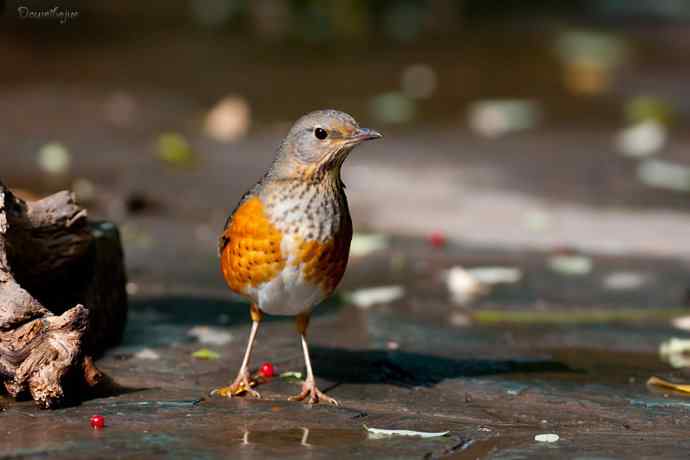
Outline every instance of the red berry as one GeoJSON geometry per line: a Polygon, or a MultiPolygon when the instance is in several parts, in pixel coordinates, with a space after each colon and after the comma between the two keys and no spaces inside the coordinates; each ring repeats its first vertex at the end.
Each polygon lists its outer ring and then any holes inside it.
{"type": "Polygon", "coordinates": [[[96,429],[100,429],[105,427],[105,420],[104,416],[99,415],[95,415],[90,418],[90,424],[92,428],[96,429]]]}
{"type": "Polygon", "coordinates": [[[260,374],[265,378],[270,378],[274,376],[275,376],[275,369],[272,363],[268,362],[261,364],[260,370],[260,374]]]}
{"type": "Polygon", "coordinates": [[[444,234],[440,232],[436,231],[437,232],[432,232],[429,236],[429,243],[430,243],[432,247],[439,248],[445,246],[446,242],[446,238],[444,234]]]}

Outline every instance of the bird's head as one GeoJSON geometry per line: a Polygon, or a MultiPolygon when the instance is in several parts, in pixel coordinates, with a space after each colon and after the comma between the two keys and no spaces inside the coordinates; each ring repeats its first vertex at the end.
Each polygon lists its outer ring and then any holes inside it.
{"type": "Polygon", "coordinates": [[[353,148],[364,141],[377,139],[383,137],[379,132],[360,127],[353,117],[343,112],[332,110],[320,110],[304,115],[293,125],[280,147],[274,166],[275,172],[284,177],[302,178],[312,180],[317,180],[330,176],[339,177],[339,169],[346,157],[353,148]]]}

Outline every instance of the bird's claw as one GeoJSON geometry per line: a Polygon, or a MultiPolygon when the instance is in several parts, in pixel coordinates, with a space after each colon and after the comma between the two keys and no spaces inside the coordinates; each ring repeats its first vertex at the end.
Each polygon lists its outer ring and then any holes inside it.
{"type": "Polygon", "coordinates": [[[252,387],[258,383],[252,379],[247,371],[243,372],[241,371],[235,380],[231,385],[215,389],[210,392],[211,396],[217,396],[230,398],[244,394],[247,394],[255,398],[260,399],[261,395],[255,390],[252,387]]]}
{"type": "Polygon", "coordinates": [[[307,381],[303,383],[302,390],[298,395],[293,396],[289,397],[289,401],[303,401],[308,398],[307,402],[310,404],[315,404],[321,402],[326,402],[337,406],[339,405],[338,401],[326,395],[318,389],[313,381],[311,382],[307,381]]]}

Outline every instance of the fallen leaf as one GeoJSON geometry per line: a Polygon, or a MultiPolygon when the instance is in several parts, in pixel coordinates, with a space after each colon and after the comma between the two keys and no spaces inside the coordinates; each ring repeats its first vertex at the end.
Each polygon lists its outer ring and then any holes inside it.
{"type": "Polygon", "coordinates": [[[249,105],[244,98],[236,96],[228,96],[220,101],[207,115],[204,128],[207,135],[220,142],[233,142],[245,136],[249,129],[251,120],[251,113],[249,105]]]}
{"type": "Polygon", "coordinates": [[[127,282],[126,287],[127,294],[131,296],[138,294],[139,290],[139,286],[137,283],[133,282],[129,281],[131,282],[127,282]]]}
{"type": "Polygon", "coordinates": [[[535,435],[534,440],[538,442],[551,443],[557,442],[560,438],[559,435],[551,433],[544,433],[546,434],[541,434],[535,435]]]}
{"type": "Polygon", "coordinates": [[[565,275],[574,276],[580,276],[588,274],[592,271],[593,265],[592,258],[580,255],[557,255],[549,258],[548,264],[551,269],[552,270],[565,275]]]}
{"type": "Polygon", "coordinates": [[[662,360],[669,363],[673,368],[679,368],[690,367],[690,339],[671,338],[661,343],[659,347],[659,354],[662,360]]]}
{"type": "Polygon", "coordinates": [[[67,147],[60,143],[48,143],[41,147],[38,153],[38,163],[40,168],[47,173],[56,175],[65,173],[69,170],[71,162],[71,155],[67,147]]]}
{"type": "Polygon", "coordinates": [[[220,345],[224,345],[232,341],[232,334],[220,328],[205,326],[195,326],[188,331],[187,335],[195,337],[201,344],[220,345]]]}
{"type": "Polygon", "coordinates": [[[658,377],[652,376],[647,382],[648,385],[657,386],[663,388],[671,389],[677,391],[685,393],[690,393],[690,384],[678,384],[664,380],[658,377]]]}
{"type": "Polygon", "coordinates": [[[467,269],[468,273],[481,283],[492,284],[506,284],[515,283],[521,280],[523,275],[521,270],[519,268],[511,267],[493,267],[490,266],[486,267],[476,267],[467,269]]]}
{"type": "Polygon", "coordinates": [[[370,428],[366,425],[362,425],[367,431],[372,438],[380,438],[394,436],[401,436],[418,437],[427,438],[440,437],[448,435],[450,431],[438,432],[425,432],[409,430],[392,430],[386,429],[370,428]]]}
{"type": "Polygon", "coordinates": [[[661,124],[655,121],[643,121],[625,129],[619,134],[616,141],[617,147],[621,154],[631,157],[643,157],[652,155],[660,151],[665,146],[667,139],[667,135],[666,128],[661,124]]]}
{"type": "Polygon", "coordinates": [[[144,348],[134,354],[134,358],[145,360],[156,360],[160,359],[160,357],[159,353],[152,349],[148,348],[144,348]]]}
{"type": "Polygon", "coordinates": [[[556,41],[556,51],[562,63],[563,67],[565,84],[570,91],[579,94],[597,94],[609,89],[612,83],[612,75],[614,70],[627,59],[629,52],[629,47],[626,42],[612,35],[583,30],[570,30],[562,33],[556,41]]]}
{"type": "Polygon", "coordinates": [[[513,100],[506,100],[486,100],[473,103],[469,109],[469,124],[471,129],[479,135],[489,138],[497,138],[513,132],[521,131],[532,128],[537,125],[542,117],[541,106],[535,101],[517,99],[513,100]]]}
{"type": "Polygon", "coordinates": [[[295,371],[287,371],[289,372],[284,372],[279,375],[280,378],[285,380],[288,381],[299,381],[299,382],[303,381],[303,375],[301,372],[295,371]]]}
{"type": "Polygon", "coordinates": [[[684,330],[690,330],[690,316],[680,316],[682,317],[675,318],[671,320],[671,324],[676,328],[684,330]]]}
{"type": "Polygon", "coordinates": [[[648,121],[653,121],[662,124],[668,124],[674,119],[674,109],[672,105],[666,101],[660,98],[652,96],[643,96],[635,96],[630,102],[626,104],[625,109],[626,116],[628,120],[634,123],[638,123],[648,121]]]}
{"type": "Polygon", "coordinates": [[[445,272],[444,277],[453,302],[460,305],[464,305],[478,298],[479,296],[488,292],[490,287],[483,283],[467,270],[460,266],[456,266],[445,272]]]}
{"type": "Polygon", "coordinates": [[[202,348],[192,353],[192,357],[203,360],[215,360],[219,358],[220,354],[214,351],[210,350],[206,348],[202,348]]]}
{"type": "Polygon", "coordinates": [[[404,295],[404,288],[401,286],[382,286],[371,288],[361,289],[350,293],[349,296],[350,301],[360,308],[367,309],[376,304],[388,303],[400,298],[404,295]]]}
{"type": "Polygon", "coordinates": [[[603,284],[606,289],[615,290],[630,290],[637,289],[647,282],[648,276],[642,273],[634,272],[613,272],[606,276],[603,281],[603,284]]]}
{"type": "Polygon", "coordinates": [[[355,233],[352,239],[350,250],[351,256],[355,257],[367,255],[375,251],[378,251],[386,248],[389,246],[388,239],[385,235],[379,234],[365,234],[355,233]]]}
{"type": "Polygon", "coordinates": [[[640,181],[647,186],[662,188],[678,191],[690,191],[690,169],[687,165],[673,162],[651,159],[640,162],[637,173],[640,181]]]}
{"type": "Polygon", "coordinates": [[[162,161],[176,167],[187,168],[193,166],[196,161],[196,157],[187,140],[181,134],[175,133],[164,133],[159,136],[157,142],[157,157],[162,161]]]}

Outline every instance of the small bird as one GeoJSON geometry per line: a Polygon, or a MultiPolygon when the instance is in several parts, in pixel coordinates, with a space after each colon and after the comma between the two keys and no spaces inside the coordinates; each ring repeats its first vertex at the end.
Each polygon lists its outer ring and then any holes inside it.
{"type": "Polygon", "coordinates": [[[253,389],[248,366],[257,331],[264,314],[295,316],[297,330],[300,336],[307,373],[301,392],[289,399],[314,403],[322,401],[337,404],[336,400],[325,395],[317,388],[310,359],[306,333],[312,309],[334,292],[346,269],[352,235],[352,224],[340,171],[343,163],[353,148],[364,141],[382,138],[378,132],[360,127],[351,115],[335,110],[320,110],[304,115],[292,127],[280,146],[269,170],[257,184],[244,195],[228,219],[219,241],[219,251],[222,272],[230,289],[251,301],[250,312],[252,323],[248,344],[237,376],[232,385],[213,391],[222,396],[232,396],[246,392],[257,398],[261,396],[253,389]]]}

